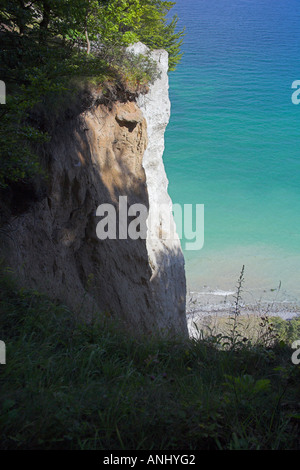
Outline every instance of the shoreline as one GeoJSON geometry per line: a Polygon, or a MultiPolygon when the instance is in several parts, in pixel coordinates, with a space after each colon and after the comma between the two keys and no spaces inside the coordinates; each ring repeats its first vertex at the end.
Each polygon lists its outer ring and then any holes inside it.
{"type": "MultiPolygon", "coordinates": [[[[224,317],[232,315],[235,304],[235,291],[225,291],[217,290],[215,291],[204,291],[200,292],[190,291],[187,296],[187,304],[186,313],[188,319],[194,316],[199,318],[211,316],[215,316],[224,317]]],[[[274,292],[274,298],[264,299],[261,296],[258,301],[254,301],[252,293],[246,292],[242,292],[242,298],[239,307],[240,315],[258,315],[277,316],[283,319],[288,320],[300,315],[300,303],[295,299],[287,298],[287,296],[278,297],[278,292],[274,292]]]]}
{"type": "MultiPolygon", "coordinates": [[[[211,292],[190,292],[187,298],[187,303],[186,314],[189,337],[198,337],[201,330],[209,328],[214,325],[215,328],[219,321],[222,321],[233,316],[235,305],[234,292],[228,292],[216,291],[215,293],[211,292]],[[222,301],[215,302],[217,297],[222,301]]],[[[300,307],[299,302],[288,300],[274,300],[272,301],[261,300],[256,302],[246,302],[242,300],[239,304],[239,318],[248,318],[249,320],[264,317],[276,317],[286,321],[290,321],[295,318],[300,317],[300,307]]]]}

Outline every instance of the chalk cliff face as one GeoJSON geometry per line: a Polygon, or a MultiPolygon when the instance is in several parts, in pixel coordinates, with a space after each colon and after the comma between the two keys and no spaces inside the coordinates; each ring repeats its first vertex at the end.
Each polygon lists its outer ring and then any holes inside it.
{"type": "MultiPolygon", "coordinates": [[[[186,284],[184,264],[184,260],[172,213],[172,202],[168,193],[168,182],[163,162],[164,144],[164,133],[170,118],[170,108],[168,74],[168,54],[163,49],[151,52],[151,57],[157,64],[161,76],[150,88],[149,93],[139,96],[137,103],[147,121],[148,145],[143,158],[143,166],[145,171],[149,200],[149,216],[152,222],[148,224],[147,241],[147,248],[152,274],[150,287],[154,291],[153,300],[156,309],[167,324],[171,323],[174,316],[180,317],[185,314],[186,284]]],[[[147,47],[140,42],[131,47],[133,52],[146,55],[149,51],[147,47]]]]}
{"type": "MultiPolygon", "coordinates": [[[[104,104],[95,105],[78,116],[67,120],[48,146],[47,152],[49,178],[45,194],[21,211],[22,201],[17,200],[11,204],[13,211],[1,232],[1,255],[13,270],[21,285],[31,288],[36,288],[53,298],[62,301],[74,311],[88,319],[100,312],[104,312],[121,319],[130,327],[139,332],[166,331],[187,335],[185,309],[185,284],[184,261],[171,213],[171,201],[167,192],[167,181],[162,158],[164,147],[164,131],[169,119],[170,107],[168,96],[167,55],[164,51],[155,51],[152,55],[157,62],[162,76],[151,86],[148,94],[140,96],[137,101],[113,102],[109,107],[104,104]],[[137,203],[143,204],[149,211],[147,239],[101,240],[96,236],[96,226],[100,219],[96,215],[97,207],[102,204],[112,204],[119,215],[119,196],[126,196],[128,206],[137,203]],[[155,222],[150,224],[151,214],[155,222]]],[[[139,44],[135,46],[137,51],[145,46],[139,44]]]]}

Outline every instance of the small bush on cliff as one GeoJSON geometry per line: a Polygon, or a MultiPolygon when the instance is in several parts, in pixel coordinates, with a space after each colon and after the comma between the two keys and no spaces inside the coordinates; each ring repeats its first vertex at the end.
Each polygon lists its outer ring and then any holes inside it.
{"type": "Polygon", "coordinates": [[[246,346],[237,350],[218,350],[211,341],[187,340],[151,336],[135,337],[130,335],[108,316],[98,317],[91,325],[84,325],[76,321],[73,314],[66,307],[52,302],[37,292],[19,290],[3,271],[0,276],[0,339],[7,344],[6,365],[0,365],[1,449],[72,449],[125,450],[270,449],[299,449],[299,398],[300,368],[291,362],[292,349],[285,345],[268,348],[246,346]]]}

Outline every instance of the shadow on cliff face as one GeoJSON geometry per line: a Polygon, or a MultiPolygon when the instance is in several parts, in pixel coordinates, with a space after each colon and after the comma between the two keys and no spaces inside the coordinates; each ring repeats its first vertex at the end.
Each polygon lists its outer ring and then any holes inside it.
{"type": "Polygon", "coordinates": [[[46,193],[25,211],[10,218],[6,225],[6,234],[1,237],[1,254],[12,269],[22,286],[37,289],[65,303],[77,314],[88,320],[100,312],[119,317],[129,326],[142,332],[165,328],[179,332],[184,322],[172,316],[172,302],[181,300],[167,293],[175,289],[168,285],[168,276],[173,273],[173,262],[180,253],[162,252],[156,263],[161,267],[154,274],[149,264],[146,240],[98,240],[95,228],[99,220],[96,216],[96,209],[100,204],[109,203],[117,207],[119,196],[127,196],[128,205],[139,203],[149,206],[145,176],[142,161],[147,142],[146,122],[136,105],[131,103],[115,103],[110,111],[102,105],[75,118],[65,122],[62,130],[57,132],[48,146],[47,153],[49,179],[46,193]]]}
{"type": "Polygon", "coordinates": [[[149,255],[150,264],[152,269],[152,275],[150,281],[150,288],[153,294],[153,301],[155,308],[155,314],[157,318],[157,324],[159,324],[161,329],[167,332],[171,329],[177,334],[188,335],[186,316],[186,283],[184,263],[184,259],[180,244],[172,243],[172,247],[168,246],[163,239],[159,240],[155,240],[157,247],[156,251],[150,250],[149,255]]]}

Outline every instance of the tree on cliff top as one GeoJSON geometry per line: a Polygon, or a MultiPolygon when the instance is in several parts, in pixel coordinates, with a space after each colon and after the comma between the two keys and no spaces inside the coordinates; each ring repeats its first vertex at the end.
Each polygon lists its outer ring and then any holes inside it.
{"type": "Polygon", "coordinates": [[[38,160],[32,148],[47,139],[47,131],[41,122],[36,122],[32,119],[31,110],[39,106],[47,107],[49,103],[54,106],[64,94],[72,89],[75,80],[92,80],[98,83],[108,78],[115,76],[117,80],[123,77],[140,83],[149,80],[154,76],[153,66],[149,60],[124,59],[122,47],[139,40],[144,42],[150,49],[165,48],[169,53],[170,69],[174,69],[180,58],[180,48],[183,32],[175,32],[177,21],[176,16],[168,22],[167,15],[175,3],[167,1],[155,0],[1,0],[0,19],[0,34],[1,48],[0,52],[1,80],[5,81],[7,93],[7,104],[0,107],[0,188],[13,181],[21,181],[36,173],[38,169],[38,160]]]}
{"type": "Polygon", "coordinates": [[[183,40],[184,30],[177,31],[178,16],[174,15],[169,22],[168,19],[168,14],[175,4],[174,2],[157,0],[141,0],[143,7],[143,9],[139,24],[137,28],[137,33],[140,41],[144,43],[152,49],[158,48],[165,49],[169,55],[169,69],[174,71],[182,56],[180,49],[183,40]]]}
{"type": "Polygon", "coordinates": [[[33,0],[29,2],[24,0],[1,1],[2,5],[0,13],[0,32],[13,32],[22,37],[29,37],[35,40],[39,45],[46,44],[53,38],[62,38],[65,45],[80,46],[86,41],[87,53],[91,52],[90,46],[91,42],[97,42],[106,46],[115,46],[126,45],[138,41],[142,41],[152,49],[157,48],[163,48],[168,51],[170,59],[170,69],[174,69],[181,57],[180,50],[184,31],[176,31],[178,18],[175,14],[169,21],[168,15],[175,3],[170,1],[156,0],[33,0]]]}
{"type": "Polygon", "coordinates": [[[184,31],[176,31],[178,19],[176,14],[168,21],[168,15],[175,3],[170,1],[156,0],[69,0],[67,9],[68,13],[68,18],[73,18],[73,27],[71,35],[74,38],[85,38],[87,45],[87,52],[90,53],[90,42],[95,41],[107,45],[127,45],[137,41],[141,41],[152,49],[159,48],[165,49],[169,54],[169,60],[170,70],[174,70],[181,57],[180,50],[184,31]]]}

